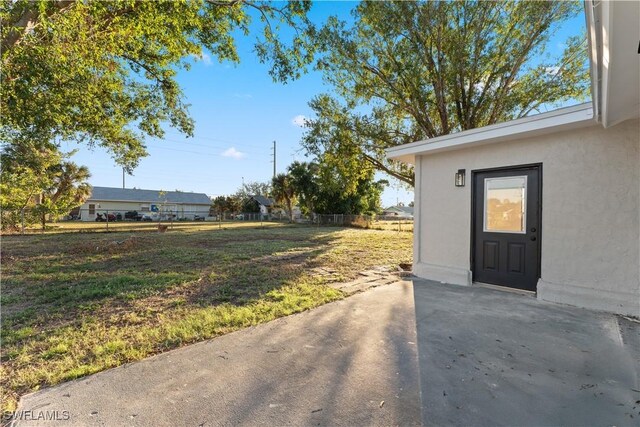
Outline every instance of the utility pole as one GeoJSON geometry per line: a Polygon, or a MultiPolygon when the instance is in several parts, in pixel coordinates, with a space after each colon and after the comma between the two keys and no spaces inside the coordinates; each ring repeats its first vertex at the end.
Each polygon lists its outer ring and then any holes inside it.
{"type": "Polygon", "coordinates": [[[125,189],[125,169],[123,166],[122,171],[122,188],[125,189]]]}
{"type": "Polygon", "coordinates": [[[273,141],[273,177],[277,176],[276,175],[276,141],[273,141]]]}

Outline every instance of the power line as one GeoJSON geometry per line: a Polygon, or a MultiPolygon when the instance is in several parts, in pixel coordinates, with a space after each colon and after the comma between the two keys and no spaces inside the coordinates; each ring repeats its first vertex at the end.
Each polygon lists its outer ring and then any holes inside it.
{"type": "MultiPolygon", "coordinates": [[[[151,147],[155,149],[155,148],[165,150],[195,154],[205,155],[215,157],[230,157],[219,153],[218,154],[201,152],[202,151],[186,150],[178,149],[166,147],[156,146],[151,147]]],[[[253,154],[264,155],[267,153],[250,153],[253,154]]]]}
{"type": "MultiPolygon", "coordinates": [[[[193,143],[188,141],[184,141],[167,138],[155,138],[159,141],[166,141],[183,144],[193,146],[197,146],[207,148],[217,149],[221,149],[230,148],[227,146],[219,146],[208,144],[201,144],[193,143]]],[[[266,147],[259,147],[263,149],[266,147]]]]}
{"type": "MultiPolygon", "coordinates": [[[[200,136],[196,136],[192,137],[189,137],[189,139],[200,140],[207,140],[217,142],[221,142],[226,144],[230,144],[238,146],[243,146],[253,148],[266,148],[262,145],[256,145],[248,143],[243,142],[233,141],[216,138],[200,136]]],[[[177,136],[183,136],[180,134],[173,133],[170,135],[177,136]]],[[[162,138],[162,139],[170,140],[166,138],[162,138]]]]}

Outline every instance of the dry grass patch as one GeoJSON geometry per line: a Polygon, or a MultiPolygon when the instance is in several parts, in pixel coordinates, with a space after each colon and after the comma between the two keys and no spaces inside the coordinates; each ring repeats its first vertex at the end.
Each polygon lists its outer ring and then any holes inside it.
{"type": "Polygon", "coordinates": [[[14,410],[18,397],[27,392],[144,358],[153,354],[308,309],[344,297],[340,292],[328,286],[329,281],[352,280],[360,271],[379,266],[394,266],[411,260],[411,234],[382,231],[273,225],[262,228],[257,224],[242,223],[221,229],[215,224],[199,224],[159,233],[121,231],[117,233],[54,233],[3,237],[2,342],[0,385],[3,390],[2,410],[14,410]],[[328,268],[337,273],[330,276],[313,274],[317,268],[328,268]]]}

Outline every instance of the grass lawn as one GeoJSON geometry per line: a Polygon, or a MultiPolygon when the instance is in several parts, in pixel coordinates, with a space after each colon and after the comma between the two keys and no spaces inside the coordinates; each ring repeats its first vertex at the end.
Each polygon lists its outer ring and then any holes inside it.
{"type": "Polygon", "coordinates": [[[20,395],[47,385],[52,385],[140,359],[150,355],[308,309],[344,297],[340,292],[328,286],[328,281],[346,281],[356,277],[358,272],[377,266],[396,266],[401,262],[411,262],[412,234],[389,231],[315,227],[252,223],[225,223],[220,230],[217,223],[181,223],[164,234],[148,231],[132,231],[125,227],[116,233],[74,232],[77,228],[56,228],[51,233],[2,236],[2,347],[0,377],[2,392],[2,410],[13,410],[20,395]],[[313,269],[319,267],[335,270],[332,276],[313,275],[313,269]]]}
{"type": "Polygon", "coordinates": [[[376,220],[371,223],[370,228],[376,230],[384,230],[405,232],[412,233],[413,229],[414,223],[412,219],[395,219],[393,220],[376,220]]]}

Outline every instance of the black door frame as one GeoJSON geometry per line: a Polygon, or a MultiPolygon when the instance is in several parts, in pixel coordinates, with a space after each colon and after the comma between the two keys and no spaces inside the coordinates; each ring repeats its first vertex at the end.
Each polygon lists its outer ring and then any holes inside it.
{"type": "Polygon", "coordinates": [[[541,260],[542,238],[543,231],[542,228],[543,201],[542,197],[543,181],[543,163],[532,163],[530,164],[516,165],[500,167],[471,170],[471,214],[470,263],[472,275],[472,282],[475,281],[475,251],[476,211],[475,207],[476,201],[476,192],[475,175],[479,173],[517,170],[528,169],[538,169],[538,174],[539,185],[538,192],[538,210],[539,226],[538,241],[539,239],[537,258],[536,275],[538,279],[541,277],[541,260]]]}

